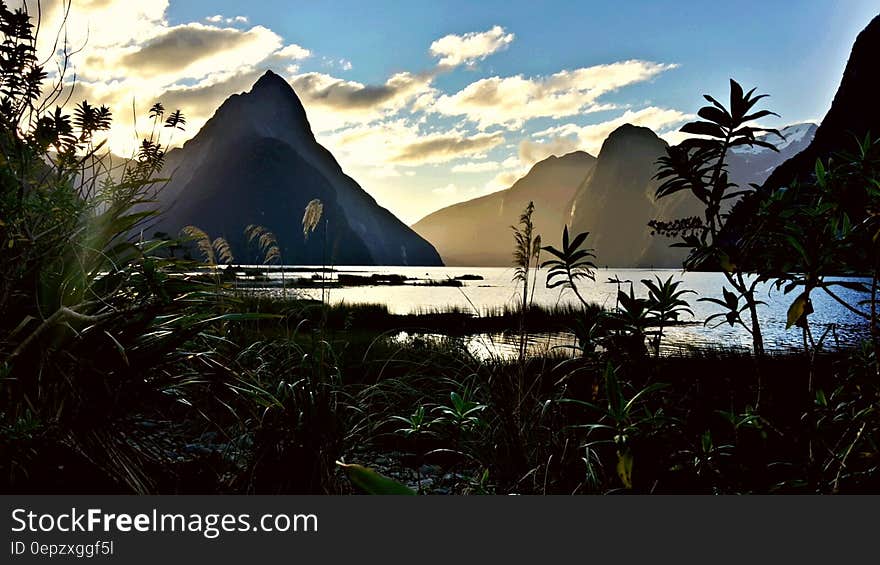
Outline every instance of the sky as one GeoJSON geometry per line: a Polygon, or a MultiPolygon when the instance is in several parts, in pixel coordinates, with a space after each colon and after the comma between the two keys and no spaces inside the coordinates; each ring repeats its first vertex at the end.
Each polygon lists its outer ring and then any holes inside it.
{"type": "MultiPolygon", "coordinates": [[[[176,146],[193,136],[228,95],[246,91],[267,68],[287,78],[301,99],[316,137],[376,200],[409,224],[444,206],[506,188],[542,158],[581,149],[597,156],[606,135],[625,122],[649,127],[672,143],[682,138],[675,130],[695,114],[705,92],[726,98],[728,77],[771,96],[764,106],[782,115],[764,122],[771,127],[821,119],[829,107],[856,35],[880,10],[879,0],[816,0],[715,2],[642,0],[592,1],[371,1],[73,0],[65,31],[74,53],[67,81],[76,80],[70,103],[83,99],[112,108],[115,125],[109,141],[114,153],[129,154],[145,125],[147,109],[156,101],[185,113],[188,128],[165,141],[176,146]]],[[[43,30],[59,28],[63,0],[42,0],[43,30]]],[[[43,31],[39,41],[41,51],[51,55],[55,34],[43,31]]],[[[37,0],[26,0],[32,14],[37,0]]]]}

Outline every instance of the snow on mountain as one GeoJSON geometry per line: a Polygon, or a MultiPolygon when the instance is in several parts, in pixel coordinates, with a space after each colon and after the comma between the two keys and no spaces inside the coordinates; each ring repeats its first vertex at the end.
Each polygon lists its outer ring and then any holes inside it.
{"type": "MultiPolygon", "coordinates": [[[[806,146],[813,137],[818,126],[816,124],[807,122],[786,126],[780,130],[785,139],[781,139],[774,134],[766,134],[762,136],[758,136],[758,139],[774,144],[778,151],[782,151],[793,145],[802,145],[806,146]]],[[[767,148],[759,146],[750,146],[746,145],[733,148],[730,152],[742,155],[757,155],[771,150],[767,148]]]]}

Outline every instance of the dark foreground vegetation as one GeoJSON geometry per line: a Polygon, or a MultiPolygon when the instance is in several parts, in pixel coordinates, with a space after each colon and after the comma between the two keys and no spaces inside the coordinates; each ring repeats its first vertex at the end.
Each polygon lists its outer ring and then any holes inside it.
{"type": "MultiPolygon", "coordinates": [[[[727,184],[723,156],[731,146],[758,142],[747,124],[756,99],[732,83],[729,109],[715,100],[686,131],[706,136],[682,152],[672,148],[662,169],[663,195],[686,189],[706,205],[706,215],[654,226],[692,249],[689,269],[714,264],[728,276],[716,323],[741,324],[754,338],[754,354],[716,350],[669,357],[659,355],[665,329],[688,310],[689,293],[673,280],[644,281],[645,299],[623,288],[612,312],[588,305],[548,314],[532,307],[530,289],[542,283],[578,294],[578,281],[594,276],[586,234],[564,235],[562,249],[542,247],[526,208],[514,233],[516,275],[524,291],[518,308],[489,320],[524,339],[543,325],[564,323],[579,337],[576,349],[553,356],[529,356],[524,346],[510,358],[475,358],[455,339],[391,338],[393,326],[357,321],[369,309],[332,308],[323,300],[305,304],[288,288],[271,300],[226,281],[216,264],[232,261],[229,246],[192,226],[182,241],[145,235],[155,214],[148,206],[165,155],[160,132],[183,126],[186,118],[157,104],[150,109],[150,133],[137,154],[114,170],[99,138],[110,125],[110,110],[80,103],[70,115],[56,105],[61,94],[36,60],[29,17],[0,3],[0,151],[0,492],[271,493],[425,492],[442,493],[847,493],[880,491],[880,380],[876,353],[877,229],[873,215],[836,199],[839,194],[876,201],[875,144],[865,139],[856,155],[838,164],[818,164],[815,184],[767,196],[756,225],[727,226],[726,201],[738,191],[727,184]],[[823,276],[848,272],[847,264],[863,265],[872,257],[865,303],[842,304],[865,318],[873,339],[848,351],[829,351],[810,326],[810,293],[835,291],[823,276]],[[787,322],[804,333],[804,350],[783,355],[763,350],[754,278],[775,283],[793,296],[787,322]],[[176,257],[179,245],[191,245],[205,260],[199,264],[176,257]],[[551,274],[545,282],[534,279],[543,252],[551,274]]],[[[271,262],[281,263],[277,243],[266,228],[249,226],[249,236],[271,262]]],[[[304,237],[328,233],[319,202],[311,202],[303,218],[304,237]]],[[[440,328],[442,312],[420,320],[440,328]]]]}

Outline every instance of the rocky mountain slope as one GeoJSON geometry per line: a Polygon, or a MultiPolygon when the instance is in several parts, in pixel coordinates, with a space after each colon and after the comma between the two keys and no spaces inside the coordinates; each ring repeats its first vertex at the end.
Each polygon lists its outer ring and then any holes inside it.
{"type": "Polygon", "coordinates": [[[168,154],[164,172],[173,179],[159,194],[159,204],[165,212],[153,229],[175,235],[185,225],[196,225],[213,237],[223,236],[231,243],[237,262],[254,262],[262,259],[257,249],[247,242],[243,232],[249,224],[260,224],[275,233],[280,245],[282,260],[288,264],[320,264],[325,261],[336,264],[369,265],[441,265],[440,256],[431,245],[381,206],[350,177],[346,175],[332,155],[315,140],[302,105],[290,85],[277,75],[269,71],[255,83],[250,92],[233,96],[226,100],[196,136],[168,154]],[[308,238],[304,236],[301,222],[306,205],[314,198],[322,200],[327,228],[326,247],[322,227],[308,238]]]}
{"type": "Polygon", "coordinates": [[[567,221],[572,200],[578,187],[591,171],[596,159],[587,153],[578,151],[560,157],[552,156],[534,165],[530,171],[509,188],[486,196],[453,205],[433,213],[413,225],[413,229],[436,246],[447,265],[510,266],[513,240],[510,226],[517,223],[519,216],[531,200],[535,203],[534,223],[545,244],[558,246],[563,227],[567,221]]]}

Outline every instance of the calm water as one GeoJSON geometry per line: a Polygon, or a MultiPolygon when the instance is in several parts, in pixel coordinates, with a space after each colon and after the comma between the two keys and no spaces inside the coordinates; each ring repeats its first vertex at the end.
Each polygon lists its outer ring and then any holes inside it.
{"type": "MultiPolygon", "coordinates": [[[[416,280],[441,280],[469,274],[482,276],[484,280],[464,281],[461,288],[406,284],[402,286],[363,286],[330,290],[330,301],[334,303],[384,303],[391,312],[403,314],[454,306],[466,309],[484,309],[516,304],[521,292],[512,281],[513,268],[427,267],[336,267],[336,273],[369,274],[399,274],[416,280]]],[[[646,292],[639,281],[659,276],[664,279],[671,275],[683,281],[683,287],[696,291],[698,295],[687,295],[696,316],[683,319],[700,321],[721,310],[717,306],[696,300],[701,297],[720,297],[725,280],[721,273],[686,273],[676,270],[597,269],[595,282],[585,281],[579,285],[580,292],[588,300],[613,309],[618,286],[607,282],[609,278],[617,277],[625,281],[634,281],[636,294],[644,296],[646,292]]],[[[759,310],[767,348],[799,347],[802,339],[799,328],[785,329],[786,311],[796,294],[785,295],[766,284],[760,291],[761,299],[768,303],[759,310]]],[[[866,325],[860,318],[845,309],[821,291],[816,291],[813,298],[815,312],[811,317],[815,333],[820,334],[828,324],[834,324],[836,329],[828,338],[829,342],[852,343],[865,335],[866,325]]],[[[750,347],[750,335],[743,328],[724,325],[714,328],[698,324],[666,329],[670,345],[722,345],[726,347],[750,347]]],[[[539,270],[534,298],[535,304],[550,305],[578,302],[572,293],[545,288],[546,270],[539,270]]],[[[854,291],[838,288],[837,294],[852,304],[865,297],[854,291]]],[[[566,336],[544,336],[547,347],[569,342],[566,336]]],[[[320,290],[306,290],[312,297],[320,297],[320,290]]],[[[491,341],[502,340],[502,336],[487,336],[491,341]]],[[[298,276],[308,276],[312,273],[298,273],[298,276]]]]}

